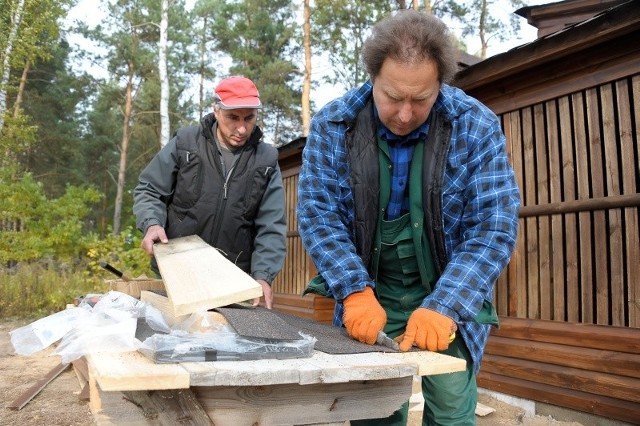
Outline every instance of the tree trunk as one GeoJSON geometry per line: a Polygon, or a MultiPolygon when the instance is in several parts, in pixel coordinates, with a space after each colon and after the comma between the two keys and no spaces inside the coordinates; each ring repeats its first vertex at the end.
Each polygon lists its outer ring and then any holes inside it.
{"type": "Polygon", "coordinates": [[[206,45],[206,38],[208,22],[207,16],[203,16],[203,27],[202,36],[200,44],[200,54],[199,69],[200,73],[199,90],[199,117],[202,118],[204,111],[204,89],[205,71],[206,63],[205,65],[206,45]]]}
{"type": "Polygon", "coordinates": [[[304,22],[303,26],[304,36],[304,47],[305,65],[304,78],[301,102],[302,110],[302,127],[303,135],[307,135],[309,131],[311,114],[310,109],[311,74],[312,72],[312,63],[311,59],[312,55],[311,47],[310,0],[304,0],[304,22]]]}
{"type": "Polygon", "coordinates": [[[4,126],[4,117],[7,110],[7,101],[6,97],[7,93],[7,87],[9,83],[11,64],[11,57],[14,43],[18,35],[18,30],[21,24],[22,14],[24,10],[25,0],[19,0],[17,7],[12,16],[9,33],[5,49],[3,53],[2,76],[0,80],[0,133],[4,126]]]}
{"type": "Polygon", "coordinates": [[[169,142],[170,134],[169,99],[170,94],[169,89],[169,83],[167,69],[167,48],[168,16],[169,0],[162,0],[161,20],[160,25],[159,56],[159,73],[161,89],[160,110],[161,129],[160,134],[160,148],[164,147],[169,142]]]}
{"type": "Polygon", "coordinates": [[[479,35],[481,43],[481,53],[480,55],[481,59],[486,59],[488,45],[488,41],[486,39],[486,24],[488,17],[488,6],[486,0],[481,0],[481,6],[480,21],[478,24],[479,35]]]}
{"type": "Polygon", "coordinates": [[[13,115],[16,119],[21,110],[21,106],[28,76],[30,69],[31,61],[27,60],[23,69],[20,81],[19,87],[14,106],[14,110],[13,115]]]}
{"type": "Polygon", "coordinates": [[[133,89],[134,67],[133,61],[129,60],[128,63],[129,73],[126,91],[126,96],[124,116],[120,157],[117,185],[117,191],[114,209],[113,229],[111,234],[116,235],[120,233],[121,217],[127,160],[127,154],[130,137],[130,122],[132,114],[133,105],[133,89]]]}

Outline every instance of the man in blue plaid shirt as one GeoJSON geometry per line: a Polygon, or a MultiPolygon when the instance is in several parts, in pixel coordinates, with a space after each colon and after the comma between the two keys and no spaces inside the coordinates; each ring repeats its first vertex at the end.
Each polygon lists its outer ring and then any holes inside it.
{"type": "MultiPolygon", "coordinates": [[[[492,304],[494,283],[511,258],[517,234],[520,196],[505,150],[505,139],[498,119],[487,107],[448,84],[457,70],[456,55],[447,28],[437,17],[406,9],[375,24],[361,54],[371,80],[326,105],[312,120],[299,179],[298,223],[304,246],[320,273],[309,288],[337,300],[333,325],[344,326],[352,338],[373,345],[380,330],[399,341],[401,352],[415,347],[466,359],[467,371],[422,377],[424,401],[423,425],[473,425],[477,397],[476,378],[491,324],[497,325],[497,316],[492,304]]],[[[387,419],[350,422],[354,424],[406,424],[409,408],[407,403],[387,419]]]]}

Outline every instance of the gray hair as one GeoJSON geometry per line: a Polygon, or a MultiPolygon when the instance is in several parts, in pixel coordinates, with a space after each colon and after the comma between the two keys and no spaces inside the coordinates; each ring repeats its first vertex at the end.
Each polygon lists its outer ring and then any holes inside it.
{"type": "Polygon", "coordinates": [[[371,34],[364,43],[362,51],[362,61],[372,81],[378,75],[385,60],[389,58],[402,63],[409,64],[417,63],[426,60],[433,60],[437,65],[440,83],[446,83],[450,82],[458,70],[456,50],[453,45],[451,33],[445,24],[438,18],[433,15],[407,9],[385,18],[373,26],[371,34]]]}

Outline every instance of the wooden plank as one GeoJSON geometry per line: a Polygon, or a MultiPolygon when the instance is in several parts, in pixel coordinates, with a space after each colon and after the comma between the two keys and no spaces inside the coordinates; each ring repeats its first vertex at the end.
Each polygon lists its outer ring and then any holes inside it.
{"type": "MultiPolygon", "coordinates": [[[[565,272],[565,282],[566,288],[565,307],[566,311],[564,319],[573,322],[579,322],[579,309],[567,309],[568,306],[574,307],[579,306],[580,301],[578,267],[578,241],[577,214],[564,214],[564,224],[566,231],[564,236],[565,272]]],[[[574,142],[572,136],[572,123],[569,97],[561,97],[558,101],[558,111],[561,118],[558,122],[560,129],[560,150],[562,158],[561,172],[563,200],[576,200],[575,186],[576,182],[575,158],[573,150],[574,142]]]]}
{"type": "MultiPolygon", "coordinates": [[[[551,307],[551,313],[550,318],[556,320],[564,320],[567,307],[565,297],[566,282],[565,277],[565,251],[564,247],[565,229],[562,216],[556,214],[550,218],[551,222],[551,231],[549,235],[551,243],[550,288],[549,295],[551,307]]],[[[551,203],[562,202],[562,190],[565,184],[562,178],[562,163],[564,159],[561,155],[559,134],[560,136],[557,101],[553,100],[546,103],[547,142],[549,155],[549,199],[551,203]]]]}
{"type": "Polygon", "coordinates": [[[173,305],[167,297],[151,291],[141,291],[140,300],[151,305],[160,311],[164,319],[169,327],[172,327],[188,318],[191,314],[179,315],[175,314],[173,305]]]}
{"type": "Polygon", "coordinates": [[[80,401],[90,401],[90,394],[89,375],[87,362],[85,357],[82,357],[72,361],[73,368],[76,375],[78,379],[81,390],[78,397],[80,401]]]}
{"type": "Polygon", "coordinates": [[[485,405],[478,402],[476,404],[475,414],[478,416],[483,417],[488,415],[496,411],[494,408],[485,405]]]}
{"type": "MultiPolygon", "coordinates": [[[[640,136],[640,108],[634,107],[640,104],[640,75],[636,75],[631,80],[632,98],[627,101],[624,97],[628,92],[621,86],[618,91],[619,104],[633,106],[633,114],[625,109],[621,114],[622,127],[631,131],[622,133],[621,140],[621,145],[623,152],[623,187],[625,193],[635,193],[640,191],[636,184],[635,174],[636,164],[633,159],[640,162],[640,141],[636,138],[634,149],[631,133],[640,136]]],[[[627,270],[628,293],[629,321],[629,327],[640,327],[640,278],[640,262],[636,261],[640,258],[640,221],[638,209],[625,209],[625,215],[627,230],[626,234],[627,270]]]]}
{"type": "Polygon", "coordinates": [[[487,354],[483,359],[482,369],[489,373],[501,374],[533,382],[557,386],[562,388],[582,391],[592,394],[606,396],[631,402],[640,403],[640,394],[638,390],[640,386],[640,379],[561,366],[532,361],[487,354]]]}
{"type": "Polygon", "coordinates": [[[73,367],[76,372],[76,374],[80,376],[83,380],[84,381],[88,381],[89,379],[89,375],[87,362],[85,357],[81,357],[73,361],[72,362],[73,367]]]}
{"type": "MultiPolygon", "coordinates": [[[[516,248],[509,266],[513,265],[516,270],[515,282],[510,281],[509,294],[509,312],[504,314],[511,316],[525,317],[527,312],[527,286],[528,282],[527,278],[526,265],[525,225],[526,221],[523,219],[519,219],[519,230],[516,242],[516,248]]],[[[516,180],[520,189],[521,206],[525,204],[523,190],[524,186],[523,155],[522,124],[520,117],[520,112],[517,111],[509,114],[511,124],[510,138],[512,142],[514,164],[513,165],[516,176],[516,180]]]]}
{"type": "MultiPolygon", "coordinates": [[[[593,280],[595,291],[594,306],[596,314],[595,319],[596,324],[608,325],[609,321],[609,308],[608,301],[610,297],[606,256],[609,244],[606,222],[606,214],[602,211],[596,211],[592,213],[593,219],[593,238],[597,246],[600,261],[595,262],[593,280]]],[[[591,197],[605,197],[604,183],[605,182],[602,137],[600,125],[600,107],[597,89],[588,89],[586,93],[586,112],[588,128],[588,149],[589,153],[591,197]]]]}
{"type": "Polygon", "coordinates": [[[174,314],[178,316],[249,300],[263,295],[261,286],[247,274],[237,267],[220,253],[197,236],[192,236],[171,239],[168,244],[154,244],[154,254],[166,288],[168,297],[174,307],[174,314]]]}
{"type": "Polygon", "coordinates": [[[500,328],[492,330],[491,336],[497,336],[521,339],[539,342],[566,344],[579,347],[606,350],[636,354],[640,354],[640,329],[634,328],[608,326],[552,321],[511,318],[499,316],[500,328]]]}
{"type": "Polygon", "coordinates": [[[7,408],[15,410],[19,410],[25,406],[30,401],[48,384],[69,367],[70,363],[60,363],[55,366],[42,378],[16,398],[16,399],[7,405],[7,408]]]}
{"type": "MultiPolygon", "coordinates": [[[[579,263],[580,281],[579,292],[581,299],[579,304],[580,310],[580,321],[584,323],[593,323],[594,319],[593,312],[593,288],[592,255],[593,243],[591,237],[591,213],[582,211],[578,216],[579,240],[579,263]]],[[[572,111],[575,122],[575,129],[574,144],[576,163],[577,199],[587,199],[591,197],[589,186],[589,175],[590,177],[586,123],[584,117],[584,97],[582,93],[577,93],[572,96],[572,111]]]]}
{"type": "Polygon", "coordinates": [[[573,341],[573,345],[567,344],[548,343],[502,337],[492,335],[489,339],[484,354],[497,355],[546,363],[550,364],[637,378],[640,379],[640,356],[628,353],[580,347],[580,340],[573,341]]]}
{"type": "Polygon", "coordinates": [[[298,384],[333,383],[372,379],[388,379],[417,374],[422,366],[422,371],[435,372],[440,370],[449,372],[459,365],[457,359],[450,357],[443,357],[439,354],[432,356],[425,353],[420,358],[388,357],[383,353],[372,353],[341,355],[331,355],[316,351],[311,358],[288,359],[282,360],[269,359],[250,361],[232,361],[201,363],[184,363],[180,364],[191,374],[191,385],[196,386],[260,386],[280,384],[298,384]]]}
{"type": "Polygon", "coordinates": [[[640,404],[616,399],[605,396],[591,394],[577,390],[564,389],[553,386],[528,381],[497,374],[485,372],[481,370],[478,377],[478,386],[484,388],[527,399],[577,410],[611,419],[629,422],[635,424],[640,417],[640,404]]]}
{"type": "Polygon", "coordinates": [[[144,390],[183,389],[190,387],[190,377],[188,372],[178,364],[156,364],[139,352],[109,353],[103,353],[88,354],[87,359],[90,369],[90,374],[97,382],[102,390],[107,391],[144,390]]]}
{"type": "Polygon", "coordinates": [[[197,397],[216,426],[294,424],[298,425],[337,422],[369,418],[388,417],[410,398],[413,378],[409,376],[387,380],[377,380],[342,383],[299,385],[282,385],[266,387],[199,387],[194,389],[197,397]]]}
{"type": "Polygon", "coordinates": [[[463,371],[466,369],[466,361],[463,359],[452,357],[443,358],[443,354],[427,351],[413,351],[402,353],[383,353],[382,355],[387,357],[396,358],[402,362],[414,364],[417,368],[416,375],[422,376],[463,371]]]}
{"type": "Polygon", "coordinates": [[[257,386],[279,384],[300,384],[329,383],[373,379],[391,379],[404,376],[437,374],[465,370],[465,360],[433,352],[421,351],[406,353],[382,353],[378,352],[343,355],[331,355],[316,351],[311,358],[285,359],[271,359],[247,361],[188,362],[177,364],[157,364],[137,352],[92,354],[88,356],[90,372],[103,391],[177,389],[192,386],[257,386]]]}
{"type": "MultiPolygon", "coordinates": [[[[526,244],[527,298],[527,317],[532,318],[540,318],[539,301],[539,258],[538,223],[537,218],[533,217],[525,219],[524,239],[526,244]]],[[[535,176],[534,135],[532,109],[528,108],[522,110],[523,132],[523,169],[525,180],[523,189],[524,205],[527,206],[537,204],[537,188],[535,176]]]]}
{"type": "MultiPolygon", "coordinates": [[[[609,286],[608,296],[610,307],[610,319],[607,324],[617,326],[625,326],[625,301],[623,253],[622,212],[616,209],[607,212],[608,223],[607,230],[609,245],[607,255],[609,266],[608,280],[609,286]]],[[[602,141],[604,149],[604,164],[606,191],[607,195],[617,195],[621,194],[620,182],[622,178],[619,168],[618,148],[620,144],[619,137],[623,130],[616,127],[616,111],[618,107],[615,103],[612,84],[607,84],[602,86],[600,90],[601,98],[601,106],[600,113],[602,117],[602,141]]]]}
{"type": "MultiPolygon", "coordinates": [[[[551,263],[550,230],[550,221],[548,216],[537,217],[538,225],[538,261],[539,281],[537,290],[540,315],[539,318],[544,319],[551,319],[552,304],[550,299],[551,293],[550,283],[551,279],[550,267],[551,263]]],[[[549,182],[548,159],[549,155],[546,141],[547,137],[546,131],[547,127],[545,120],[545,109],[543,104],[538,104],[533,107],[534,113],[534,135],[536,159],[535,165],[537,178],[536,180],[537,204],[544,204],[549,203],[549,182]]]]}

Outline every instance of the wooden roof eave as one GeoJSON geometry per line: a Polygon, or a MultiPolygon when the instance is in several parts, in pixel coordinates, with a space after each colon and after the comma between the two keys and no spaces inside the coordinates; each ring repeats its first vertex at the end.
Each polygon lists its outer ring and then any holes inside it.
{"type": "Polygon", "coordinates": [[[630,1],[593,17],[587,20],[529,43],[494,56],[460,71],[454,80],[454,85],[462,88],[466,91],[491,84],[496,81],[521,73],[531,68],[537,67],[565,56],[569,53],[574,54],[590,48],[597,44],[621,37],[627,34],[640,29],[640,9],[634,1],[630,1]]]}

